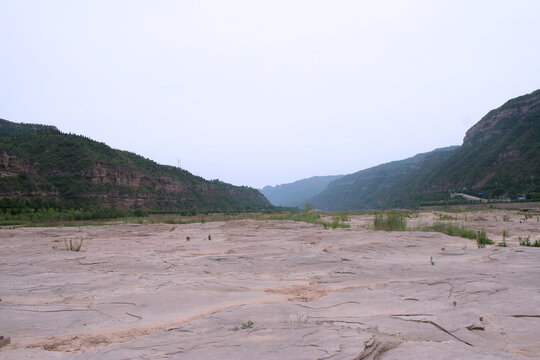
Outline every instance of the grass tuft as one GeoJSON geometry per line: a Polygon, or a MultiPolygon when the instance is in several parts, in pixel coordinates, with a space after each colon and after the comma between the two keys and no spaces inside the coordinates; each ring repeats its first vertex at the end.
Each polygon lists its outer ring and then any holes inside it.
{"type": "Polygon", "coordinates": [[[346,218],[348,222],[348,217],[344,216],[334,216],[331,223],[323,220],[322,221],[320,214],[313,212],[304,212],[300,213],[288,213],[272,215],[267,219],[272,220],[289,220],[299,222],[304,222],[324,226],[325,229],[332,228],[332,229],[341,228],[348,228],[351,226],[349,224],[345,223],[342,219],[346,218]]]}
{"type": "Polygon", "coordinates": [[[477,231],[477,238],[476,236],[477,244],[478,248],[483,248],[488,244],[493,244],[494,242],[488,238],[484,229],[480,230],[482,231],[477,231]]]}
{"type": "Polygon", "coordinates": [[[454,236],[466,238],[471,239],[476,239],[477,235],[475,231],[471,230],[465,229],[463,225],[451,222],[436,222],[430,225],[423,225],[419,227],[414,229],[418,231],[433,232],[438,232],[446,234],[450,236],[454,236]]]}
{"type": "Polygon", "coordinates": [[[78,242],[76,239],[69,239],[69,245],[66,237],[65,242],[66,250],[70,251],[74,251],[79,252],[81,248],[83,241],[83,239],[82,236],[78,242]]]}
{"type": "Polygon", "coordinates": [[[506,240],[508,236],[508,230],[503,230],[502,238],[502,242],[499,242],[497,245],[497,246],[502,247],[507,247],[507,243],[506,240]]]}
{"type": "Polygon", "coordinates": [[[398,213],[380,213],[375,215],[374,224],[374,230],[397,231],[405,231],[407,227],[406,221],[403,215],[398,213]]]}
{"type": "Polygon", "coordinates": [[[236,326],[230,329],[231,330],[236,332],[237,331],[242,330],[249,329],[253,328],[254,322],[250,320],[245,323],[242,323],[240,327],[238,326],[236,326]]]}
{"type": "Polygon", "coordinates": [[[454,220],[458,220],[457,215],[455,216],[449,215],[451,214],[439,213],[434,214],[437,216],[438,220],[442,221],[446,220],[450,220],[450,221],[454,220]]]}
{"type": "Polygon", "coordinates": [[[530,240],[530,236],[526,237],[528,238],[523,238],[519,237],[519,243],[521,246],[534,247],[540,247],[540,240],[536,240],[533,244],[530,240]]]}

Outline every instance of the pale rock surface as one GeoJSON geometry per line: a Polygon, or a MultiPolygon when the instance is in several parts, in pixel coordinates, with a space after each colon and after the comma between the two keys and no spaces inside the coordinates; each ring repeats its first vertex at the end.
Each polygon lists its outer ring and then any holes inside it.
{"type": "MultiPolygon", "coordinates": [[[[364,226],[373,222],[370,215],[352,217],[350,229],[326,230],[319,226],[285,221],[262,221],[248,220],[181,225],[120,225],[73,228],[35,228],[1,229],[0,237],[0,335],[11,338],[11,343],[0,350],[0,359],[380,359],[540,359],[540,249],[518,246],[518,236],[540,239],[540,222],[508,210],[455,215],[473,229],[485,228],[490,238],[500,242],[503,229],[509,231],[508,248],[490,246],[479,250],[474,241],[438,233],[371,231],[364,226]],[[81,252],[65,251],[64,238],[84,238],[81,252]],[[250,320],[254,326],[241,329],[250,320]]],[[[426,213],[410,220],[410,224],[433,221],[434,214],[426,213]]]]}

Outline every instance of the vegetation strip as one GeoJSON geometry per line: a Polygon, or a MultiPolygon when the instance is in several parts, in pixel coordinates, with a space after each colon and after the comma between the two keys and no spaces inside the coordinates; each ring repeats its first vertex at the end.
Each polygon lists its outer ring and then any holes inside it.
{"type": "Polygon", "coordinates": [[[488,244],[493,244],[494,242],[488,238],[484,229],[477,231],[467,229],[461,224],[454,223],[458,219],[449,215],[438,214],[439,219],[452,220],[448,222],[444,221],[438,221],[429,225],[426,224],[410,228],[407,227],[406,217],[411,216],[407,213],[390,212],[386,213],[376,213],[373,224],[374,230],[397,231],[414,231],[437,232],[446,234],[450,236],[455,236],[475,240],[477,240],[478,247],[481,248],[488,244]]]}

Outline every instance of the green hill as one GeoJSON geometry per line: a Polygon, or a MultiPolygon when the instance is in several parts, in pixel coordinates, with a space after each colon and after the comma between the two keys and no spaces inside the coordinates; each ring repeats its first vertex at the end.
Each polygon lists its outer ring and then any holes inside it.
{"type": "Polygon", "coordinates": [[[510,100],[499,108],[491,111],[467,132],[462,146],[440,149],[403,160],[381,165],[354,173],[343,177],[330,183],[324,191],[314,197],[310,200],[317,208],[325,210],[346,210],[376,208],[409,207],[419,205],[449,203],[452,193],[460,192],[490,200],[516,199],[521,196],[531,199],[540,199],[540,89],[532,93],[510,100]]]}
{"type": "Polygon", "coordinates": [[[217,180],[209,181],[175,167],[162,165],[130,152],[113,149],[106,145],[83,136],[63,133],[53,127],[30,124],[19,124],[0,119],[0,198],[15,200],[21,199],[46,201],[64,208],[77,208],[94,205],[114,207],[124,209],[168,209],[192,211],[234,211],[257,210],[272,207],[267,199],[258,191],[252,188],[234,186],[217,180]]]}
{"type": "Polygon", "coordinates": [[[532,93],[510,100],[499,108],[491,111],[466,132],[462,147],[429,174],[420,190],[425,193],[432,193],[440,191],[459,191],[481,196],[488,199],[507,198],[516,199],[521,193],[530,198],[540,198],[540,89],[532,93]]]}
{"type": "Polygon", "coordinates": [[[455,146],[416,155],[408,159],[387,163],[353,173],[342,177],[330,183],[325,190],[313,197],[310,202],[314,204],[316,208],[323,210],[356,210],[374,208],[383,208],[403,206],[409,206],[417,195],[413,190],[417,185],[421,184],[425,175],[426,175],[459,148],[455,146]]]}
{"type": "Polygon", "coordinates": [[[266,186],[260,190],[273,205],[289,207],[298,207],[303,208],[306,203],[310,201],[311,198],[325,189],[329,183],[343,176],[344,175],[337,175],[333,176],[317,176],[306,179],[299,180],[292,183],[284,184],[273,186],[266,186]]]}

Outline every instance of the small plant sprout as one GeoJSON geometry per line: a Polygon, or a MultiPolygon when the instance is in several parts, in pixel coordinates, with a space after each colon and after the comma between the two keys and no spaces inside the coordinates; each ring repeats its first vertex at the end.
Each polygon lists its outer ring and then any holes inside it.
{"type": "Polygon", "coordinates": [[[65,237],[65,242],[66,250],[70,251],[74,251],[79,252],[81,248],[83,241],[83,239],[82,236],[78,242],[76,239],[69,239],[69,245],[68,244],[68,239],[66,238],[65,237]]]}
{"type": "Polygon", "coordinates": [[[435,264],[434,260],[433,262],[433,258],[431,255],[430,259],[431,265],[434,266],[435,264]]]}
{"type": "Polygon", "coordinates": [[[296,316],[297,318],[296,323],[300,324],[304,324],[308,323],[309,319],[309,315],[304,313],[297,313],[296,316]]]}
{"type": "Polygon", "coordinates": [[[441,250],[442,251],[444,252],[445,251],[445,247],[442,247],[441,250]]]}
{"type": "Polygon", "coordinates": [[[238,326],[236,326],[230,329],[232,331],[236,331],[234,332],[241,330],[249,329],[253,328],[254,322],[250,320],[245,323],[242,323],[240,327],[238,326]]]}
{"type": "Polygon", "coordinates": [[[503,237],[502,242],[498,243],[497,245],[501,247],[507,247],[507,245],[506,240],[508,236],[508,232],[507,230],[503,230],[502,239],[503,237]]]}
{"type": "Polygon", "coordinates": [[[454,307],[457,306],[457,301],[453,301],[452,303],[454,307]]]}
{"type": "Polygon", "coordinates": [[[250,320],[246,323],[242,323],[241,328],[242,330],[247,329],[249,329],[253,328],[254,322],[250,320]]]}
{"type": "Polygon", "coordinates": [[[211,239],[211,235],[209,233],[208,238],[209,242],[211,239]]]}
{"type": "Polygon", "coordinates": [[[186,236],[186,241],[190,241],[190,236],[186,236]]]}

